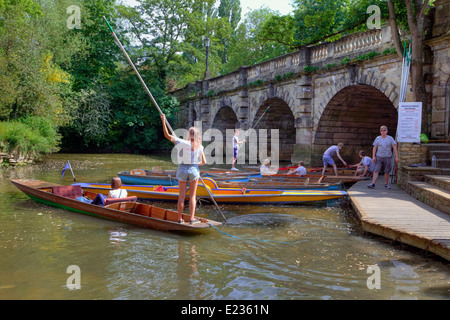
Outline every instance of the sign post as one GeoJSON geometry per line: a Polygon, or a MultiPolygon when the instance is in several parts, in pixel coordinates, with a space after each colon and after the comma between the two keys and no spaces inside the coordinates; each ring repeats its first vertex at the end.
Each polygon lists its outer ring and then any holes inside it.
{"type": "Polygon", "coordinates": [[[397,137],[397,142],[402,142],[419,143],[420,141],[421,128],[422,116],[422,102],[400,102],[398,112],[397,137]]]}

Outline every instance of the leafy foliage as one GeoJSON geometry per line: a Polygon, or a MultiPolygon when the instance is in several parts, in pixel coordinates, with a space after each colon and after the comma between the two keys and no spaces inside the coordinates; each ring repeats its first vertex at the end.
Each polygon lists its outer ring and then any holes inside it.
{"type": "Polygon", "coordinates": [[[40,117],[27,117],[19,120],[7,122],[0,122],[0,148],[5,152],[18,155],[37,157],[42,153],[49,153],[58,151],[58,145],[60,138],[53,123],[48,118],[40,117]]]}
{"type": "MultiPolygon", "coordinates": [[[[390,19],[386,0],[293,0],[294,14],[284,15],[264,7],[249,12],[242,18],[240,0],[137,0],[138,6],[128,7],[114,0],[0,0],[0,148],[25,154],[56,151],[60,146],[66,151],[106,151],[147,153],[164,146],[159,115],[141,84],[116,44],[103,20],[103,16],[107,17],[160,107],[172,124],[176,122],[178,102],[168,92],[204,78],[207,66],[211,77],[234,71],[243,66],[255,64],[287,53],[305,45],[338,39],[342,35],[367,28],[365,23],[369,15],[366,11],[369,5],[380,6],[382,20],[390,19]],[[81,29],[69,29],[65,23],[68,18],[67,8],[72,5],[78,6],[81,11],[81,29]],[[206,37],[211,41],[207,52],[206,37]]],[[[409,28],[405,0],[390,0],[395,8],[397,24],[403,28],[409,28]]],[[[375,52],[358,58],[362,60],[374,58],[375,52]]],[[[247,85],[251,87],[263,85],[261,79],[247,85]]],[[[281,81],[290,74],[274,76],[276,81],[281,81]]],[[[307,66],[304,71],[311,72],[313,67],[307,66]]],[[[351,63],[344,58],[339,64],[351,63]]],[[[420,2],[415,0],[412,10],[420,2]]]]}

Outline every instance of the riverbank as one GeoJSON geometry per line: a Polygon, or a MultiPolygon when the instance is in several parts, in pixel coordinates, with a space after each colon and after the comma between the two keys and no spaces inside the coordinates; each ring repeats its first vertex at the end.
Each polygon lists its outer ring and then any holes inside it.
{"type": "Polygon", "coordinates": [[[370,189],[365,186],[370,182],[362,181],[353,185],[348,192],[350,201],[360,220],[364,231],[397,241],[406,244],[431,252],[449,261],[450,261],[450,216],[427,205],[414,198],[401,189],[397,185],[392,185],[392,189],[386,190],[381,182],[375,189],[370,189]]]}

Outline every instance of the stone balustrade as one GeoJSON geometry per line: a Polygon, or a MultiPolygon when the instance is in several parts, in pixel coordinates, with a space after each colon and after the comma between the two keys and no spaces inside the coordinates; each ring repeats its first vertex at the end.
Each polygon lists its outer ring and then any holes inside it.
{"type": "Polygon", "coordinates": [[[303,72],[304,66],[313,66],[317,64],[330,63],[337,63],[345,57],[355,57],[365,52],[378,50],[382,50],[386,47],[391,47],[391,35],[389,26],[385,26],[380,29],[376,29],[345,36],[338,40],[333,42],[328,42],[312,46],[305,47],[297,51],[281,56],[250,66],[246,66],[241,68],[246,74],[243,80],[242,74],[239,70],[220,76],[214,78],[208,79],[208,90],[202,94],[206,95],[209,92],[217,93],[222,91],[231,90],[243,85],[251,84],[257,81],[271,81],[277,76],[281,76],[291,72],[296,73],[303,72]]]}

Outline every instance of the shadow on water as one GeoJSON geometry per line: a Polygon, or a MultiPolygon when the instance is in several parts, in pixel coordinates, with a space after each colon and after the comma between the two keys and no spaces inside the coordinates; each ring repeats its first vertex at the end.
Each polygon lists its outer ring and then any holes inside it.
{"type": "Polygon", "coordinates": [[[272,228],[281,227],[291,224],[300,222],[302,218],[297,218],[291,215],[287,214],[265,213],[255,213],[253,214],[248,214],[236,216],[231,218],[226,221],[226,225],[230,225],[236,227],[245,226],[268,227],[272,228]]]}

